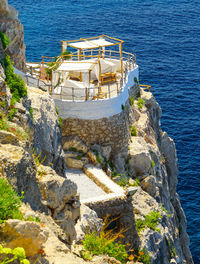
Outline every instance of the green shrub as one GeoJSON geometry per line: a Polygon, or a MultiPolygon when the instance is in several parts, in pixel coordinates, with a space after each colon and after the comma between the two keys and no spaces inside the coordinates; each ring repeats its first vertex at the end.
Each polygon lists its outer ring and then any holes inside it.
{"type": "Polygon", "coordinates": [[[122,262],[124,264],[128,256],[124,245],[117,243],[115,243],[111,240],[107,239],[104,237],[97,236],[95,233],[91,233],[91,234],[86,235],[84,241],[83,239],[83,244],[84,248],[90,252],[94,255],[107,255],[116,259],[122,262]]]}
{"type": "Polygon", "coordinates": [[[0,105],[3,109],[6,109],[7,106],[7,102],[6,101],[2,101],[1,100],[0,105]]]}
{"type": "Polygon", "coordinates": [[[151,262],[151,258],[149,254],[145,248],[141,249],[143,250],[138,249],[134,250],[130,250],[135,253],[132,254],[128,256],[130,257],[128,259],[131,261],[135,261],[130,263],[134,263],[139,262],[141,263],[141,262],[145,264],[150,264],[151,262]]]}
{"type": "Polygon", "coordinates": [[[30,264],[29,260],[26,259],[25,250],[23,248],[19,247],[13,249],[7,248],[3,248],[1,244],[0,245],[0,258],[1,264],[14,263],[26,264],[30,264]],[[15,262],[18,261],[20,262],[15,262]]]}
{"type": "Polygon", "coordinates": [[[64,60],[69,60],[71,57],[71,52],[68,50],[66,50],[62,53],[61,54],[63,57],[64,55],[64,60]]]}
{"type": "Polygon", "coordinates": [[[32,119],[33,121],[33,109],[34,108],[30,107],[29,112],[32,119]]]}
{"type": "Polygon", "coordinates": [[[134,82],[137,83],[138,83],[138,81],[137,77],[134,77],[134,82]]]}
{"type": "Polygon", "coordinates": [[[37,217],[28,216],[26,219],[26,221],[28,221],[40,223],[40,219],[41,218],[37,217]]]}
{"type": "Polygon", "coordinates": [[[14,73],[13,65],[10,59],[10,56],[6,54],[4,60],[4,67],[6,78],[5,80],[12,94],[13,100],[12,102],[16,101],[19,102],[20,100],[20,98],[25,97],[27,94],[27,90],[24,82],[21,77],[14,73]]]}
{"type": "Polygon", "coordinates": [[[138,261],[143,263],[146,264],[150,264],[151,262],[151,258],[149,254],[145,248],[140,251],[141,252],[139,256],[138,261]],[[142,253],[144,254],[141,254],[142,253]]]}
{"type": "Polygon", "coordinates": [[[142,98],[138,98],[137,103],[139,109],[141,109],[145,104],[145,102],[142,98]]]}
{"type": "Polygon", "coordinates": [[[137,136],[137,130],[135,126],[131,126],[130,128],[131,136],[137,136]]]}
{"type": "Polygon", "coordinates": [[[160,229],[157,229],[156,227],[158,224],[161,218],[161,217],[160,213],[156,211],[152,211],[151,213],[145,216],[145,220],[139,219],[136,220],[136,228],[139,234],[143,229],[144,231],[145,227],[147,227],[151,229],[160,233],[160,229]]]}
{"type": "Polygon", "coordinates": [[[40,155],[41,157],[41,153],[37,154],[37,152],[34,148],[33,151],[33,153],[32,153],[36,166],[39,167],[42,163],[43,165],[44,160],[45,162],[46,157],[46,155],[43,159],[42,161],[40,155]]]}
{"type": "Polygon", "coordinates": [[[8,113],[8,120],[11,121],[13,120],[11,119],[13,119],[15,115],[18,111],[16,108],[14,108],[10,109],[10,111],[8,113]]]}
{"type": "Polygon", "coordinates": [[[161,232],[160,231],[160,230],[156,228],[156,227],[158,223],[161,218],[161,217],[160,213],[156,211],[152,211],[151,213],[145,216],[145,223],[147,227],[155,231],[161,232]]]}
{"type": "Polygon", "coordinates": [[[17,218],[18,219],[23,219],[23,217],[19,210],[20,207],[22,203],[23,195],[19,196],[16,191],[13,190],[11,186],[7,181],[6,179],[2,178],[0,178],[0,221],[6,220],[10,218],[13,219],[17,218]]]}
{"type": "Polygon", "coordinates": [[[154,167],[155,167],[155,163],[153,159],[151,162],[151,166],[154,167]]]}
{"type": "Polygon", "coordinates": [[[130,105],[133,105],[134,104],[135,96],[133,96],[131,97],[130,95],[129,99],[130,105]]]}
{"type": "Polygon", "coordinates": [[[4,130],[12,133],[19,139],[17,140],[23,141],[27,140],[29,137],[29,136],[26,131],[25,131],[21,128],[15,124],[9,123],[7,118],[4,113],[0,112],[0,130],[4,130]]]}
{"type": "Polygon", "coordinates": [[[56,106],[56,112],[58,117],[58,121],[60,128],[62,125],[62,119],[59,114],[58,108],[56,106]]]}
{"type": "Polygon", "coordinates": [[[136,229],[139,234],[140,232],[140,231],[144,230],[146,226],[145,223],[145,221],[141,219],[137,219],[136,222],[136,229]]]}
{"type": "Polygon", "coordinates": [[[167,210],[164,206],[164,204],[162,204],[161,208],[163,212],[165,212],[166,213],[168,218],[172,217],[171,216],[170,211],[167,210]]]}
{"type": "Polygon", "coordinates": [[[6,49],[10,42],[9,38],[5,35],[7,34],[4,34],[4,33],[0,31],[0,37],[3,47],[3,49],[6,49]]]}

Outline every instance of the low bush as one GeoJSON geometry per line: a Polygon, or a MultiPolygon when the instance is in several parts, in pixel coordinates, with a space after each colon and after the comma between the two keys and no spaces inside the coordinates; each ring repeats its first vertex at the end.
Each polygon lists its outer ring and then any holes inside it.
{"type": "Polygon", "coordinates": [[[60,128],[62,125],[62,119],[59,114],[59,112],[56,106],[56,112],[58,117],[58,121],[60,128]]]}
{"type": "Polygon", "coordinates": [[[8,115],[8,120],[11,121],[13,120],[11,119],[13,119],[15,115],[18,111],[16,108],[13,108],[9,110],[8,115]]]}
{"type": "Polygon", "coordinates": [[[138,98],[137,103],[139,109],[143,109],[141,108],[145,105],[145,101],[141,98],[138,98]]]}
{"type": "Polygon", "coordinates": [[[151,162],[151,166],[154,167],[155,167],[155,161],[153,159],[151,162]]]}
{"type": "Polygon", "coordinates": [[[135,96],[130,96],[129,99],[130,105],[133,105],[134,104],[135,96]]]}
{"type": "Polygon", "coordinates": [[[13,249],[9,248],[4,248],[0,243],[0,263],[2,264],[15,263],[26,264],[30,264],[29,260],[26,259],[26,256],[24,248],[18,247],[13,249]]]}
{"type": "Polygon", "coordinates": [[[94,233],[92,233],[87,235],[86,235],[84,241],[83,239],[83,244],[84,248],[90,252],[94,255],[107,255],[115,258],[123,263],[125,263],[126,260],[128,256],[124,245],[114,242],[113,241],[108,239],[104,236],[98,236],[94,233]]]}
{"type": "Polygon", "coordinates": [[[6,49],[10,42],[9,38],[5,35],[7,34],[4,34],[4,33],[0,31],[0,37],[3,47],[3,49],[6,49]]]}
{"type": "Polygon", "coordinates": [[[64,58],[64,60],[69,60],[71,57],[71,52],[68,50],[66,50],[62,53],[61,54],[64,58]]]}
{"type": "Polygon", "coordinates": [[[137,136],[137,130],[135,126],[131,126],[130,128],[131,136],[137,136]]]}
{"type": "MultiPolygon", "coordinates": [[[[29,137],[28,133],[23,129],[18,126],[18,125],[10,123],[8,120],[9,116],[9,114],[8,113],[8,118],[6,117],[4,113],[0,112],[0,130],[4,130],[12,133],[19,139],[17,140],[24,141],[25,141],[30,138],[29,137]]],[[[13,116],[12,115],[16,113],[14,113],[10,116],[11,120],[13,116]]]]}
{"type": "Polygon", "coordinates": [[[160,233],[160,229],[156,228],[156,227],[158,224],[161,218],[161,217],[160,213],[156,211],[152,211],[151,213],[145,216],[145,220],[139,219],[136,220],[136,228],[138,232],[139,233],[147,227],[151,229],[160,233]]]}
{"type": "Polygon", "coordinates": [[[129,259],[130,261],[134,261],[134,263],[139,262],[141,262],[145,264],[150,264],[151,262],[151,258],[149,254],[145,248],[144,248],[140,250],[139,249],[135,250],[130,250],[133,251],[133,254],[129,255],[129,259]]]}
{"type": "Polygon", "coordinates": [[[3,221],[11,218],[12,219],[23,219],[23,215],[20,213],[19,209],[22,203],[23,195],[19,196],[16,191],[13,190],[11,186],[7,181],[6,179],[2,178],[0,178],[0,222],[4,222],[3,221]]]}
{"type": "Polygon", "coordinates": [[[34,108],[30,107],[29,112],[32,119],[33,121],[33,109],[34,108]]]}
{"type": "Polygon", "coordinates": [[[87,250],[93,255],[107,255],[121,261],[121,263],[126,263],[127,257],[128,259],[128,254],[126,251],[125,245],[115,242],[117,238],[123,237],[125,237],[121,234],[127,230],[122,230],[116,233],[113,229],[106,231],[106,228],[110,226],[110,224],[114,222],[117,218],[108,221],[109,216],[107,216],[104,221],[103,228],[99,235],[95,234],[94,232],[86,235],[83,241],[83,247],[87,250]]]}
{"type": "Polygon", "coordinates": [[[10,57],[8,54],[6,54],[4,60],[3,65],[5,72],[6,78],[5,80],[12,94],[12,104],[13,106],[16,101],[19,102],[20,100],[20,98],[25,97],[27,94],[27,90],[24,82],[21,77],[14,73],[13,63],[11,62],[10,57]]]}

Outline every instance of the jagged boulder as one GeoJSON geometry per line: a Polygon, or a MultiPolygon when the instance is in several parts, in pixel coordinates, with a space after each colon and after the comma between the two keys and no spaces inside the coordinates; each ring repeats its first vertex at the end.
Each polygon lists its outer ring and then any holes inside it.
{"type": "Polygon", "coordinates": [[[92,210],[88,207],[83,204],[81,206],[81,215],[80,219],[77,223],[75,229],[76,227],[77,235],[77,241],[79,241],[87,234],[94,232],[98,234],[101,231],[102,227],[103,224],[102,219],[98,218],[98,217],[95,211],[92,210]]]}
{"type": "Polygon", "coordinates": [[[129,164],[132,170],[134,169],[136,175],[140,175],[148,173],[151,168],[151,161],[152,163],[151,157],[148,146],[144,139],[141,137],[132,137],[132,141],[129,146],[130,147],[129,154],[129,164]]]}
{"type": "Polygon", "coordinates": [[[81,151],[85,153],[87,153],[88,149],[88,148],[78,136],[74,135],[66,137],[63,137],[63,150],[66,151],[70,150],[71,149],[76,149],[77,151],[81,151]]]}
{"type": "Polygon", "coordinates": [[[178,170],[177,161],[176,150],[175,145],[173,140],[169,137],[168,136],[166,132],[164,132],[162,133],[161,142],[161,150],[164,156],[165,161],[165,165],[167,170],[168,179],[169,189],[171,196],[174,196],[176,191],[177,180],[178,170]]]}
{"type": "Polygon", "coordinates": [[[29,257],[38,254],[39,250],[42,248],[43,244],[47,241],[49,232],[44,228],[42,228],[40,224],[36,223],[37,222],[22,221],[15,219],[11,219],[9,220],[8,220],[4,223],[0,225],[0,243],[4,245],[3,246],[11,248],[19,247],[23,247],[25,249],[26,255],[27,256],[29,257]]]}

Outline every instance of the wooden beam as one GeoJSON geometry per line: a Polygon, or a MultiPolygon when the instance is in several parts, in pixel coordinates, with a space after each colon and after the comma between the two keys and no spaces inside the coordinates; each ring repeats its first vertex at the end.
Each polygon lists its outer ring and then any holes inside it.
{"type": "Polygon", "coordinates": [[[101,94],[101,69],[100,58],[98,62],[99,64],[99,91],[101,94]]]}
{"type": "MultiPolygon", "coordinates": [[[[81,49],[78,50],[78,56],[80,62],[81,60],[81,49]]],[[[82,82],[82,73],[80,71],[80,82],[82,82]]]]}
{"type": "Polygon", "coordinates": [[[123,59],[122,48],[122,44],[123,43],[119,44],[120,57],[121,63],[121,74],[123,74],[123,59]]]}

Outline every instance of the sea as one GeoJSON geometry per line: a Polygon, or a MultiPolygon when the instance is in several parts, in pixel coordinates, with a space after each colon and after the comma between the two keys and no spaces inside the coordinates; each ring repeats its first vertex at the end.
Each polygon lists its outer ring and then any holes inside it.
{"type": "Polygon", "coordinates": [[[161,128],[176,142],[179,170],[177,190],[187,219],[188,226],[187,231],[190,237],[190,247],[195,264],[200,263],[200,0],[194,0],[119,0],[18,0],[7,0],[12,5],[19,11],[19,17],[24,26],[27,61],[37,62],[41,60],[41,56],[55,56],[59,54],[61,49],[60,40],[68,40],[96,36],[104,34],[124,40],[124,50],[135,53],[140,70],[140,83],[151,85],[151,90],[162,108],[161,128]]]}

